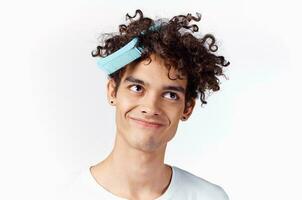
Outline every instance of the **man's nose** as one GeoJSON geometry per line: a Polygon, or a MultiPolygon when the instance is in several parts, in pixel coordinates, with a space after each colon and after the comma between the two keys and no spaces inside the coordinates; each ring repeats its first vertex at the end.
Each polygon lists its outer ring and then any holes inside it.
{"type": "Polygon", "coordinates": [[[141,105],[140,109],[143,114],[148,115],[160,115],[161,113],[161,107],[160,103],[161,99],[154,93],[149,93],[145,95],[144,98],[141,99],[141,105]]]}

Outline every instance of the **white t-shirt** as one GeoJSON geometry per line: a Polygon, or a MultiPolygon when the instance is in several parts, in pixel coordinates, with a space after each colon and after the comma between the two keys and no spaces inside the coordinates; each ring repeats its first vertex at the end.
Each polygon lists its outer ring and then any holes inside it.
{"type": "MultiPolygon", "coordinates": [[[[154,200],[229,200],[228,196],[223,189],[219,186],[209,182],[186,171],[172,165],[172,177],[169,185],[166,191],[159,197],[154,200]]],[[[65,193],[66,199],[79,200],[127,200],[111,193],[103,187],[96,182],[91,173],[89,167],[80,173],[80,175],[76,179],[70,186],[67,193],[65,193]]]]}

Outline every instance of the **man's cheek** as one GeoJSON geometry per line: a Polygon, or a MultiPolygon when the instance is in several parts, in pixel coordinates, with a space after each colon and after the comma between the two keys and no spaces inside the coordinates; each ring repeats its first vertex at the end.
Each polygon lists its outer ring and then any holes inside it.
{"type": "Polygon", "coordinates": [[[122,102],[125,107],[130,107],[135,105],[139,103],[139,97],[134,95],[127,95],[126,97],[125,95],[123,99],[122,97],[122,102]]]}

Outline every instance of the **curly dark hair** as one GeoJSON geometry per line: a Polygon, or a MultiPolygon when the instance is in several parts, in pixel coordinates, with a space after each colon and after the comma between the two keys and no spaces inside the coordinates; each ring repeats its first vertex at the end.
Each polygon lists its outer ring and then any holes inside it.
{"type": "MultiPolygon", "coordinates": [[[[150,54],[155,54],[159,56],[163,59],[168,70],[172,67],[178,70],[181,74],[186,76],[188,81],[187,85],[185,98],[187,102],[198,97],[200,93],[201,106],[207,103],[205,100],[205,91],[218,91],[220,83],[218,76],[225,76],[222,69],[230,64],[223,56],[219,56],[214,54],[218,49],[215,37],[211,34],[206,34],[200,38],[193,36],[194,32],[198,32],[199,28],[196,24],[189,25],[191,21],[200,21],[202,14],[196,13],[197,17],[192,16],[190,13],[186,15],[178,15],[165,22],[161,19],[161,26],[155,30],[149,27],[154,26],[156,21],[144,16],[142,11],[138,9],[133,17],[126,13],[126,20],[131,20],[128,25],[123,24],[119,25],[119,32],[116,34],[110,34],[106,33],[101,35],[102,41],[100,45],[91,53],[93,57],[105,57],[118,50],[134,38],[138,37],[138,46],[143,47],[142,56],[130,64],[136,63],[146,59],[150,59],[150,54]],[[135,19],[138,14],[140,18],[135,19]]],[[[126,67],[124,67],[108,76],[115,81],[116,85],[115,92],[118,88],[122,77],[125,71],[126,67]]],[[[179,75],[177,78],[181,78],[179,75]]]]}

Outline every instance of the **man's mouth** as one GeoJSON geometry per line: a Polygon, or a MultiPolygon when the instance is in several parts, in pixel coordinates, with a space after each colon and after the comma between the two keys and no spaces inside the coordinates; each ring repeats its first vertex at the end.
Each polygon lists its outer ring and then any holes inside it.
{"type": "Polygon", "coordinates": [[[141,125],[145,127],[152,128],[158,128],[163,126],[163,124],[155,121],[150,121],[143,119],[130,117],[128,117],[132,120],[141,125]]]}

